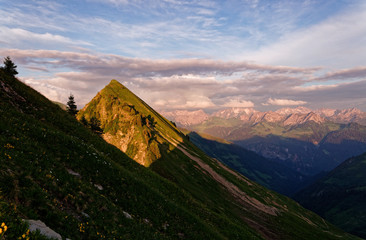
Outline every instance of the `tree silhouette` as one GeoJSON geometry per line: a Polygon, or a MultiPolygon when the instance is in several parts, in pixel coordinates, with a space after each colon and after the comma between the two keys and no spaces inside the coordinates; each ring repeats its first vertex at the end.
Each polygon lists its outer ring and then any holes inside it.
{"type": "Polygon", "coordinates": [[[99,134],[99,135],[103,133],[103,129],[101,128],[101,124],[99,120],[95,117],[92,117],[90,120],[90,121],[89,125],[91,130],[96,133],[99,134]]]}
{"type": "Polygon", "coordinates": [[[2,70],[6,73],[13,76],[18,74],[17,69],[16,71],[17,66],[14,63],[10,58],[8,55],[5,59],[4,57],[4,67],[2,67],[2,70]]]}
{"type": "Polygon", "coordinates": [[[77,105],[75,103],[74,98],[75,97],[71,94],[70,93],[69,100],[67,103],[67,110],[70,114],[74,116],[76,115],[78,111],[77,109],[77,105]]]}
{"type": "Polygon", "coordinates": [[[82,116],[80,120],[80,121],[84,126],[88,127],[89,126],[89,122],[86,120],[85,116],[82,116]]]}

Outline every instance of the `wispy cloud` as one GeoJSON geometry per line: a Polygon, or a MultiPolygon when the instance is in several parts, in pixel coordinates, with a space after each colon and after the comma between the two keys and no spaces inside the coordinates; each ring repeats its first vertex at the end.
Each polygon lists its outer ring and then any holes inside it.
{"type": "Polygon", "coordinates": [[[351,7],[341,14],[333,16],[319,23],[306,28],[302,28],[286,33],[277,41],[269,43],[258,51],[253,51],[247,58],[260,62],[264,62],[270,64],[279,64],[301,66],[326,66],[335,68],[344,67],[351,67],[363,64],[361,59],[365,59],[366,46],[364,37],[366,34],[366,5],[363,4],[356,7],[351,7]]]}
{"type": "Polygon", "coordinates": [[[235,98],[231,99],[227,99],[229,100],[221,106],[223,107],[227,107],[232,108],[232,107],[239,108],[250,108],[254,107],[254,103],[252,101],[248,101],[242,100],[235,98]]]}
{"type": "MultiPolygon", "coordinates": [[[[47,70],[47,76],[40,77],[26,78],[28,83],[51,98],[64,102],[71,91],[77,96],[80,106],[86,103],[113,78],[120,81],[150,104],[159,109],[198,109],[202,108],[215,109],[226,107],[258,107],[302,105],[306,104],[310,105],[320,100],[326,103],[335,97],[334,93],[346,88],[349,94],[353,85],[346,84],[310,85],[314,75],[324,70],[316,68],[299,68],[280,66],[261,65],[245,62],[223,61],[208,59],[187,59],[161,60],[130,58],[117,55],[88,52],[70,52],[51,50],[0,49],[0,55],[5,56],[10,55],[20,67],[36,70],[47,70]],[[33,67],[40,65],[44,67],[38,69],[33,67]],[[55,89],[59,90],[59,94],[55,94],[55,89]]],[[[363,96],[360,91],[352,92],[353,102],[363,96]]],[[[364,82],[360,82],[360,90],[364,82]]],[[[331,75],[325,72],[324,76],[331,75]]]]}
{"type": "Polygon", "coordinates": [[[22,29],[18,28],[12,28],[4,27],[0,26],[0,38],[3,39],[6,45],[19,46],[23,47],[25,46],[34,46],[43,47],[52,45],[63,44],[72,45],[76,45],[93,46],[89,43],[84,41],[73,40],[69,38],[60,35],[56,35],[48,33],[39,34],[22,29]]]}
{"type": "Polygon", "coordinates": [[[269,105],[286,106],[293,106],[304,105],[308,102],[299,100],[280,99],[275,99],[269,98],[266,103],[263,103],[263,105],[269,105]]]}
{"type": "Polygon", "coordinates": [[[343,69],[327,73],[325,76],[315,79],[317,80],[337,80],[341,79],[342,80],[357,79],[362,78],[366,78],[366,67],[364,66],[360,67],[358,67],[347,69],[343,69]]]}

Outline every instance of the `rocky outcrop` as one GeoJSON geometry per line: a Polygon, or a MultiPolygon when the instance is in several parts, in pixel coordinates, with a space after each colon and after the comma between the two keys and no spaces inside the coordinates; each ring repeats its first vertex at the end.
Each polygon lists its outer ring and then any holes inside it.
{"type": "Polygon", "coordinates": [[[39,230],[41,234],[45,236],[53,239],[62,240],[62,239],[61,235],[54,231],[50,228],[43,222],[39,220],[23,220],[29,224],[29,229],[31,232],[39,230]]]}

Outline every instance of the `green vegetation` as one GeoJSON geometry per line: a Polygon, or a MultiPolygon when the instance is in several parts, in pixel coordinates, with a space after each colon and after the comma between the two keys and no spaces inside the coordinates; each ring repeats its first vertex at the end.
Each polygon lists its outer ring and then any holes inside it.
{"type": "Polygon", "coordinates": [[[14,63],[10,58],[8,55],[7,57],[5,57],[3,62],[4,64],[4,66],[0,68],[0,70],[4,72],[4,73],[8,75],[13,76],[17,75],[18,73],[16,69],[17,67],[14,63]]]}
{"type": "Polygon", "coordinates": [[[288,195],[290,196],[306,185],[308,181],[307,177],[287,167],[272,161],[268,160],[252,151],[249,151],[235,144],[229,143],[207,135],[200,135],[194,132],[189,133],[190,140],[206,153],[210,156],[218,159],[225,164],[235,170],[252,180],[266,187],[282,194],[288,195]]]}
{"type": "Polygon", "coordinates": [[[76,115],[78,111],[77,109],[77,105],[75,103],[74,96],[71,94],[70,93],[69,99],[67,103],[67,109],[68,113],[69,113],[73,116],[75,116],[76,115]]]}
{"type": "MultiPolygon", "coordinates": [[[[105,130],[103,136],[107,141],[113,129],[129,137],[134,144],[129,144],[125,152],[128,156],[133,157],[141,150],[141,143],[156,143],[161,156],[150,164],[151,169],[171,182],[175,183],[178,187],[188,194],[200,204],[204,213],[209,213],[209,217],[205,221],[222,235],[230,239],[259,237],[288,239],[295,238],[299,239],[322,238],[332,238],[336,237],[328,232],[332,227],[312,213],[305,211],[299,205],[287,198],[274,193],[252,182],[246,178],[228,169],[216,160],[210,158],[188,140],[171,122],[167,121],[119,83],[113,80],[78,114],[89,116],[93,114],[101,117],[102,126],[111,126],[109,132],[105,130]],[[123,128],[120,122],[128,122],[123,128]],[[145,129],[149,134],[144,134],[145,129]],[[310,224],[310,220],[314,225],[310,224]]],[[[145,150],[147,155],[153,152],[151,146],[145,150]]]]}
{"type": "Polygon", "coordinates": [[[347,160],[323,178],[305,189],[296,195],[295,198],[304,206],[319,214],[329,221],[345,230],[366,239],[366,204],[365,200],[366,194],[366,177],[365,173],[366,169],[366,153],[357,157],[353,157],[347,160]]]}
{"type": "MultiPolygon", "coordinates": [[[[131,129],[138,128],[134,135],[134,147],[142,141],[154,142],[148,146],[158,146],[161,155],[152,165],[153,171],[138,164],[125,154],[86,128],[72,116],[29,87],[19,81],[12,76],[1,73],[0,78],[0,171],[1,211],[0,221],[10,225],[4,236],[8,239],[23,234],[27,227],[18,230],[11,223],[21,218],[41,220],[65,238],[76,239],[285,239],[349,239],[355,238],[332,226],[316,215],[302,208],[294,201],[270,191],[227,169],[218,162],[208,157],[185,138],[183,134],[167,121],[136,97],[130,99],[116,98],[112,95],[105,105],[113,109],[121,109],[121,115],[129,113],[125,119],[120,119],[118,123],[129,120],[128,128],[113,128],[118,132],[126,135],[131,134],[131,129]],[[165,139],[178,143],[177,147],[165,139]],[[185,147],[187,154],[182,153],[185,147]]],[[[94,116],[100,120],[103,127],[109,126],[108,119],[113,119],[102,106],[95,113],[84,111],[85,118],[89,119],[94,116]]],[[[112,87],[108,91],[120,92],[127,98],[131,93],[115,81],[111,81],[112,87]]],[[[100,105],[104,98],[100,98],[100,102],[93,102],[87,106],[100,105]]],[[[136,154],[136,150],[131,146],[130,155],[136,154]]]]}

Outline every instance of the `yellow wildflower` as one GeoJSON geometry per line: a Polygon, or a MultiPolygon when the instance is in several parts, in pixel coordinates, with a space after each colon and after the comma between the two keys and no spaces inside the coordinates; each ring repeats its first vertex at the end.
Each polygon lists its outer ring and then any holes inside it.
{"type": "Polygon", "coordinates": [[[26,235],[24,234],[23,233],[22,238],[25,238],[26,235]]]}
{"type": "Polygon", "coordinates": [[[8,228],[5,224],[4,228],[4,232],[7,231],[7,227],[8,228]]]}
{"type": "Polygon", "coordinates": [[[5,225],[4,221],[1,225],[1,227],[4,227],[5,225]]]}
{"type": "Polygon", "coordinates": [[[0,234],[2,234],[2,230],[3,231],[1,227],[0,229],[0,234]]]}

